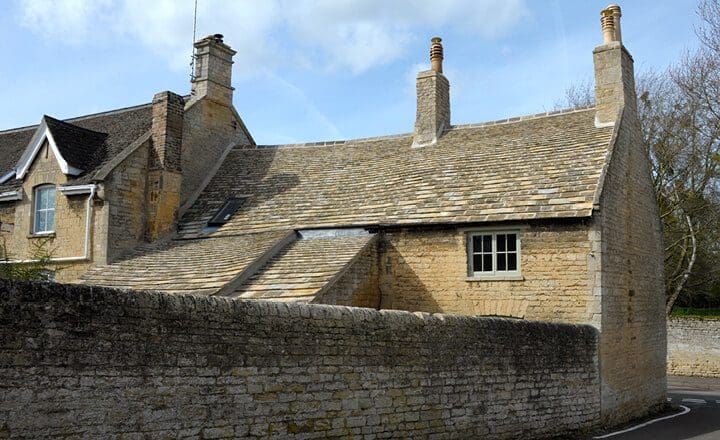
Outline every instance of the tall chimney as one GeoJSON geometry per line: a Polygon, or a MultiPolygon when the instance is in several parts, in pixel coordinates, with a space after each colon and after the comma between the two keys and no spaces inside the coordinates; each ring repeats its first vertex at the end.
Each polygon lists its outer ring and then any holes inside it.
{"type": "Polygon", "coordinates": [[[615,123],[620,109],[624,107],[627,111],[631,111],[633,116],[636,116],[637,108],[634,75],[633,58],[623,45],[621,40],[620,23],[621,11],[618,5],[612,4],[601,12],[601,27],[603,35],[603,43],[594,49],[593,54],[595,75],[596,125],[601,126],[611,125],[615,123]]]}
{"type": "Polygon", "coordinates": [[[206,98],[226,106],[232,106],[233,88],[231,83],[233,58],[236,52],[223,42],[223,34],[214,34],[195,42],[195,66],[194,77],[192,81],[192,95],[196,98],[206,98]]]}
{"type": "Polygon", "coordinates": [[[430,51],[431,70],[420,72],[417,76],[417,105],[413,147],[420,147],[435,144],[445,129],[450,126],[450,107],[449,82],[442,72],[443,50],[440,37],[436,37],[432,40],[430,51]]]}
{"type": "Polygon", "coordinates": [[[180,200],[182,179],[181,168],[181,158],[184,116],[184,99],[178,95],[167,91],[156,94],[153,99],[152,108],[151,147],[150,151],[146,207],[147,215],[146,240],[154,241],[175,231],[175,227],[180,200]]]}

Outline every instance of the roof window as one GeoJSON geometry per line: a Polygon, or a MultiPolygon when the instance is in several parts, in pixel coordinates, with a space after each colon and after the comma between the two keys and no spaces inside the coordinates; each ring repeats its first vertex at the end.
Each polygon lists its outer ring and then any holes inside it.
{"type": "Polygon", "coordinates": [[[218,227],[223,225],[228,222],[240,207],[242,207],[247,199],[246,197],[237,197],[228,199],[225,203],[217,212],[208,222],[208,226],[212,227],[214,226],[218,227]]]}

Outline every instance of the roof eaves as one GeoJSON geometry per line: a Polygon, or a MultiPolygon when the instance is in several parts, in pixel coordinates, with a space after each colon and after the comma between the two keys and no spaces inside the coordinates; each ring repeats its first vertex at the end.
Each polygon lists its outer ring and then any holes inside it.
{"type": "Polygon", "coordinates": [[[13,201],[22,200],[22,188],[13,191],[9,191],[0,193],[0,202],[13,201]]]}

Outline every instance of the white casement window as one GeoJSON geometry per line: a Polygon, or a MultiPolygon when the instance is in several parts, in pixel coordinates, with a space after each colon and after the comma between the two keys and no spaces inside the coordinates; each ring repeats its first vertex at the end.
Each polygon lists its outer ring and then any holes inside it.
{"type": "Polygon", "coordinates": [[[520,276],[520,236],[518,231],[489,231],[485,232],[469,232],[467,238],[469,277],[492,278],[515,277],[520,276]]]}
{"type": "Polygon", "coordinates": [[[33,234],[48,234],[54,232],[54,224],[56,200],[56,193],[55,186],[51,185],[44,185],[36,188],[34,192],[34,221],[33,234]]]}

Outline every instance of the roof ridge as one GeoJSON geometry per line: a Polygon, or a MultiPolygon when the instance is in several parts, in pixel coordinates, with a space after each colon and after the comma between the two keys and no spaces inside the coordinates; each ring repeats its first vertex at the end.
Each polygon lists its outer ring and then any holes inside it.
{"type": "Polygon", "coordinates": [[[411,132],[398,134],[369,137],[351,139],[330,141],[323,141],[303,143],[285,144],[263,145],[259,145],[251,146],[243,145],[242,149],[268,149],[291,148],[303,148],[318,147],[342,145],[347,143],[368,142],[378,140],[390,139],[406,137],[412,135],[411,132]]]}
{"type": "MultiPolygon", "coordinates": [[[[235,148],[244,149],[270,149],[293,148],[304,148],[321,147],[342,145],[348,143],[370,142],[371,141],[398,138],[410,136],[414,133],[409,132],[398,134],[341,140],[285,144],[251,145],[239,145],[235,148]]],[[[477,128],[519,122],[575,113],[588,111],[594,109],[594,105],[585,106],[551,111],[513,117],[493,121],[465,124],[451,125],[448,130],[471,128],[477,128]]]]}
{"type": "Polygon", "coordinates": [[[551,111],[513,117],[491,121],[476,123],[453,125],[451,125],[450,130],[456,129],[475,128],[507,124],[551,117],[576,113],[584,112],[595,109],[595,105],[585,106],[551,111]]]}
{"type": "MultiPolygon", "coordinates": [[[[147,102],[149,103],[140,104],[111,110],[88,114],[80,116],[64,119],[51,118],[61,122],[70,123],[96,117],[112,115],[140,109],[146,107],[150,107],[153,102],[147,102]]],[[[34,124],[25,126],[7,129],[8,130],[0,130],[0,134],[5,134],[32,129],[36,129],[40,124],[34,124]]]]}
{"type": "Polygon", "coordinates": [[[49,120],[54,123],[61,124],[67,126],[72,127],[73,130],[77,130],[82,131],[93,134],[102,135],[106,137],[108,136],[108,133],[93,130],[76,125],[53,117],[48,115],[43,115],[43,118],[49,120]]]}
{"type": "Polygon", "coordinates": [[[77,121],[94,117],[104,116],[122,113],[129,111],[136,110],[146,107],[152,107],[152,101],[147,103],[115,109],[91,114],[65,119],[60,121],[66,122],[77,121]]]}

